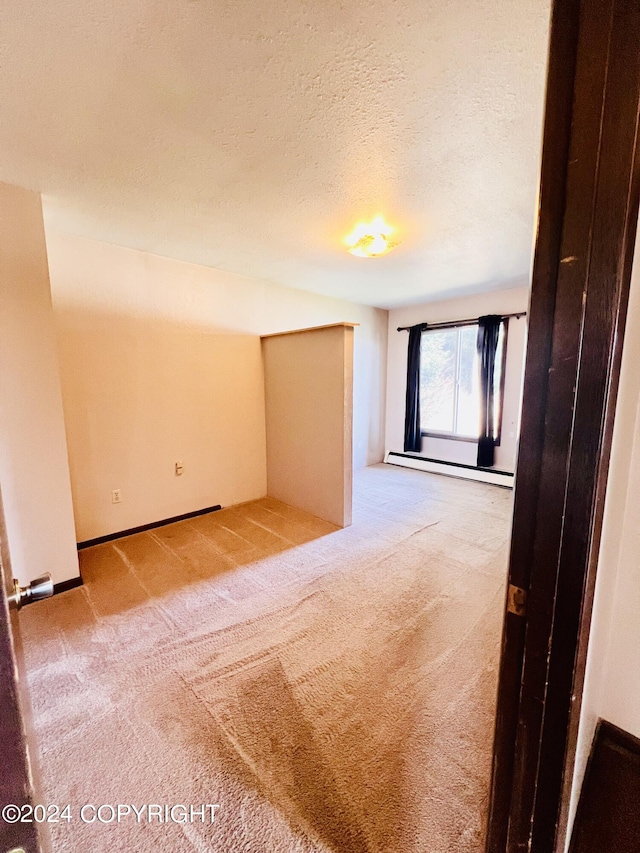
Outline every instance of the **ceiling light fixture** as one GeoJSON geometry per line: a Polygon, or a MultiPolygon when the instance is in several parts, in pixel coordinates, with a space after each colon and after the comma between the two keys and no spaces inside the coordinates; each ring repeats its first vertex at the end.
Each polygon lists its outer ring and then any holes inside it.
{"type": "Polygon", "coordinates": [[[383,255],[399,245],[399,241],[391,241],[390,236],[396,230],[391,226],[386,224],[382,216],[378,216],[370,223],[358,223],[350,235],[344,239],[350,253],[359,257],[371,258],[383,255]]]}

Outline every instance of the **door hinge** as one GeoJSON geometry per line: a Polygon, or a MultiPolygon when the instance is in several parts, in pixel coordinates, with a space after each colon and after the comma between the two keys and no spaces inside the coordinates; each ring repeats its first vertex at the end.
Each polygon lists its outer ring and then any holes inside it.
{"type": "Polygon", "coordinates": [[[526,615],[526,611],[527,591],[512,584],[509,584],[508,590],[507,611],[508,612],[522,617],[526,615]]]}

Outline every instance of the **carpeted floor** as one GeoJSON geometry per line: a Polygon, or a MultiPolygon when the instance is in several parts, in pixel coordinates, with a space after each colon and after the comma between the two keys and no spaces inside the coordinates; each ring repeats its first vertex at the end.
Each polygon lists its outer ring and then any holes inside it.
{"type": "Polygon", "coordinates": [[[43,769],[43,802],[71,805],[71,821],[51,825],[54,853],[134,851],[265,853],[481,853],[487,802],[496,679],[512,494],[497,487],[380,465],[356,473],[353,526],[343,531],[268,498],[86,550],[81,555],[85,585],[22,611],[21,624],[43,769]],[[220,804],[214,822],[163,823],[124,816],[120,823],[82,823],[79,814],[81,805],[204,804],[220,804]]]}

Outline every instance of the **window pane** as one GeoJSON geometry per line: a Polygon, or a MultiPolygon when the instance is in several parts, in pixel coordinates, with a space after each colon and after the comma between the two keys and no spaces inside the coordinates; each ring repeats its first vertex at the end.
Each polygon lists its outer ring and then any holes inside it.
{"type": "Polygon", "coordinates": [[[478,325],[460,327],[460,351],[458,397],[458,402],[455,433],[467,437],[477,438],[479,434],[480,412],[479,365],[477,350],[477,343],[478,325]]]}
{"type": "Polygon", "coordinates": [[[422,335],[421,348],[421,378],[420,393],[421,415],[421,428],[426,431],[439,431],[452,432],[454,424],[454,401],[456,382],[456,329],[426,332],[422,335]]]}

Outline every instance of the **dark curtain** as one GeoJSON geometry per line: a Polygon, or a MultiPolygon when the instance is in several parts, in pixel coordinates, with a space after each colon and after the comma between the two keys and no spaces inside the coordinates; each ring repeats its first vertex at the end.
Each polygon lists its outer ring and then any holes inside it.
{"type": "Polygon", "coordinates": [[[406,405],[405,418],[404,452],[421,452],[420,403],[420,355],[422,331],[426,328],[425,324],[420,324],[410,327],[409,332],[407,371],[406,405]]]}
{"type": "Polygon", "coordinates": [[[479,318],[478,326],[477,347],[480,365],[480,432],[478,446],[477,467],[490,467],[494,465],[495,445],[495,416],[494,385],[495,363],[500,327],[503,318],[498,315],[487,315],[479,318]]]}

